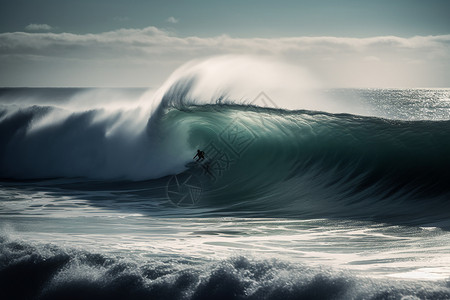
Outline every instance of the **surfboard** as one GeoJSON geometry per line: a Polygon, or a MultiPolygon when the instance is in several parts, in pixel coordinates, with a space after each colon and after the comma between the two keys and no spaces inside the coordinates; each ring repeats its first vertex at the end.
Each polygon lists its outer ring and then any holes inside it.
{"type": "Polygon", "coordinates": [[[189,168],[193,168],[197,167],[201,165],[201,162],[193,161],[194,162],[190,162],[185,165],[185,167],[189,168]]]}
{"type": "Polygon", "coordinates": [[[196,169],[200,169],[201,171],[210,175],[213,176],[213,175],[211,172],[211,160],[207,158],[201,161],[196,161],[188,162],[185,166],[191,170],[196,169]]]}
{"type": "Polygon", "coordinates": [[[210,162],[210,159],[206,158],[205,159],[198,161],[195,160],[191,162],[189,162],[185,165],[187,168],[191,168],[198,167],[206,165],[210,162]]]}

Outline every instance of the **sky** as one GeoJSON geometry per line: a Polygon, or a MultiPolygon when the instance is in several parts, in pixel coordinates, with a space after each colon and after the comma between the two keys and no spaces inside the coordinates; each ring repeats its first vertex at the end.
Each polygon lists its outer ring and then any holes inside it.
{"type": "Polygon", "coordinates": [[[245,1],[206,1],[82,0],[0,0],[0,86],[57,86],[145,87],[159,85],[177,68],[193,59],[199,60],[222,55],[249,55],[265,59],[275,59],[304,68],[326,86],[335,87],[450,87],[450,0],[399,0],[357,1],[353,0],[245,1]]]}

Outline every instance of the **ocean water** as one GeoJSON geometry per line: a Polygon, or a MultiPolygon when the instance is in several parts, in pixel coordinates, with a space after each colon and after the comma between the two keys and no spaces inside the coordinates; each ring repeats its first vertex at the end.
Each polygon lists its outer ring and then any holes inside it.
{"type": "Polygon", "coordinates": [[[176,80],[159,92],[139,89],[0,88],[0,299],[450,299],[450,89],[323,89],[316,92],[331,105],[322,109],[286,109],[268,92],[263,91],[252,98],[243,99],[224,94],[203,99],[192,91],[197,79],[191,77],[176,80]],[[192,159],[198,148],[206,152],[205,160],[198,163],[192,159]]]}

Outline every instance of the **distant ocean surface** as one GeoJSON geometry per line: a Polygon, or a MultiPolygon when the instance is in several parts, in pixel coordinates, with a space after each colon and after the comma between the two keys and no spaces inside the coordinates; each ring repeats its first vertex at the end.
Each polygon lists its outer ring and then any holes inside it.
{"type": "Polygon", "coordinates": [[[0,88],[0,299],[450,299],[450,89],[320,89],[321,99],[329,99],[336,105],[328,109],[284,109],[271,94],[263,92],[250,99],[235,99],[221,96],[205,101],[191,93],[195,79],[177,81],[165,89],[159,98],[145,89],[63,88],[0,88]],[[193,158],[199,148],[206,152],[206,159],[197,163],[193,158]]]}

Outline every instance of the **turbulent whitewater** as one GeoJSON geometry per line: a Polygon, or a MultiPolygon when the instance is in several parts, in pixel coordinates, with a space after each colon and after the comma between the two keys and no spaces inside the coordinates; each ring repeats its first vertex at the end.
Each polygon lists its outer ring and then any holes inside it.
{"type": "Polygon", "coordinates": [[[57,299],[65,296],[98,298],[207,299],[211,297],[227,299],[402,299],[450,299],[449,217],[450,212],[450,89],[319,89],[314,92],[315,105],[288,108],[267,90],[244,98],[227,88],[207,95],[201,90],[203,78],[184,74],[156,93],[141,89],[0,89],[0,223],[0,287],[9,298],[57,299]],[[192,163],[197,149],[205,150],[207,158],[201,163],[192,163]]]}

